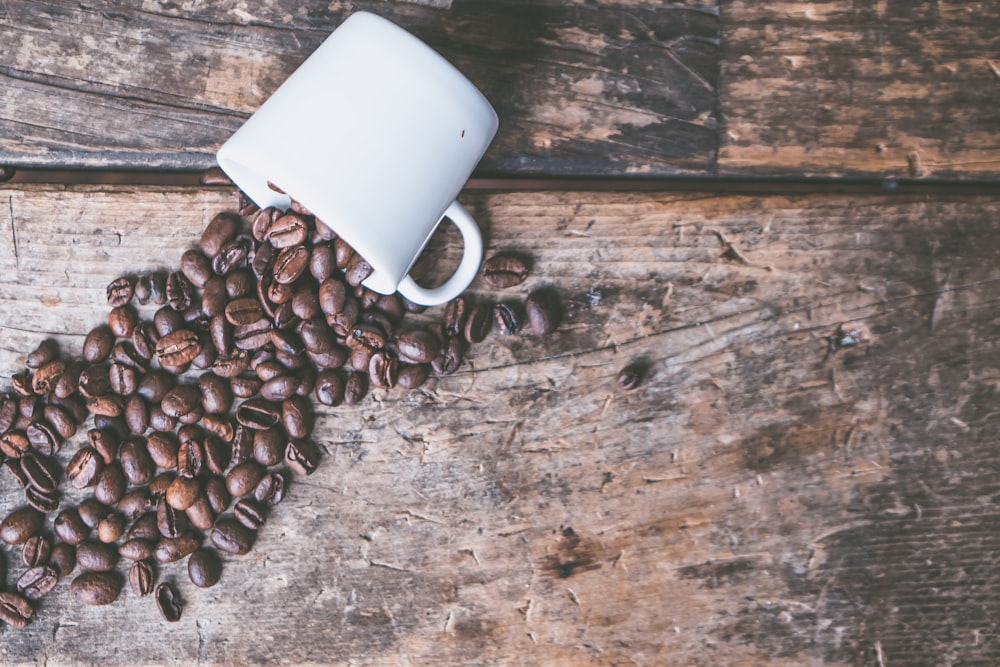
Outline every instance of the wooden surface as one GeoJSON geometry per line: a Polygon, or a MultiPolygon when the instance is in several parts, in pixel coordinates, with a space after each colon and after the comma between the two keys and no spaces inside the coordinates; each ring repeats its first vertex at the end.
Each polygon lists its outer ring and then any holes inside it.
{"type": "MultiPolygon", "coordinates": [[[[83,608],[62,585],[40,605],[37,620],[25,631],[1,630],[4,664],[94,664],[757,665],[993,665],[999,661],[996,510],[1000,304],[1000,206],[995,198],[828,195],[781,197],[573,193],[464,195],[463,200],[487,228],[490,251],[515,248],[532,255],[536,267],[528,283],[508,293],[515,298],[542,284],[559,290],[568,319],[551,338],[490,336],[458,373],[413,392],[377,392],[360,407],[322,411],[317,437],[326,454],[316,474],[293,485],[249,556],[226,558],[222,583],[206,592],[193,589],[180,567],[172,569],[187,605],[181,623],[166,625],[149,602],[126,594],[109,608],[83,608]],[[617,369],[636,360],[649,366],[640,388],[623,394],[612,385],[617,369]]],[[[105,316],[103,286],[122,271],[174,265],[211,215],[236,201],[231,189],[20,186],[0,190],[0,231],[13,240],[0,246],[0,372],[8,374],[39,339],[55,333],[69,352],[79,352],[81,334],[105,316]]],[[[0,476],[0,504],[19,503],[20,491],[0,476]]]]}

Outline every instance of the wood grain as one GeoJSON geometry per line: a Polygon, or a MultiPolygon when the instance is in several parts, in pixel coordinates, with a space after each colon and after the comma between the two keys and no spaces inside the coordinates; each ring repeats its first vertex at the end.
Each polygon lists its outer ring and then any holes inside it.
{"type": "Polygon", "coordinates": [[[462,70],[494,103],[502,120],[500,133],[479,169],[490,175],[558,174],[703,173],[713,167],[717,146],[718,14],[713,3],[679,2],[664,4],[601,1],[587,5],[550,0],[529,2],[461,0],[443,3],[377,2],[181,2],[150,0],[142,3],[11,0],[0,11],[0,43],[2,47],[0,111],[0,164],[55,167],[205,169],[214,165],[214,152],[352,11],[365,9],[388,17],[422,38],[462,70]]]}
{"type": "MultiPolygon", "coordinates": [[[[488,232],[490,250],[517,249],[532,255],[535,267],[528,283],[501,294],[474,283],[475,295],[518,299],[535,286],[550,285],[562,295],[567,320],[550,339],[495,334],[478,346],[460,372],[412,392],[377,392],[360,407],[321,411],[317,434],[326,456],[316,474],[293,485],[246,558],[227,558],[221,585],[203,592],[188,584],[182,566],[161,572],[176,579],[187,606],[180,624],[164,624],[150,602],[127,595],[107,609],[82,608],[61,583],[26,631],[2,630],[4,663],[120,664],[201,663],[207,664],[882,665],[996,664],[998,657],[996,455],[1000,278],[997,199],[838,195],[781,197],[560,193],[463,195],[488,232]],[[648,369],[642,386],[625,394],[612,385],[617,370],[632,361],[648,369]]],[[[42,336],[55,335],[69,353],[78,353],[82,334],[104,317],[103,286],[119,273],[175,264],[212,214],[235,203],[227,189],[19,186],[0,191],[0,270],[0,373],[10,374],[42,336]]],[[[0,507],[14,507],[22,493],[0,476],[0,507]]],[[[5,550],[12,575],[20,573],[16,550],[5,550]]]]}
{"type": "Polygon", "coordinates": [[[848,3],[782,1],[765,3],[731,0],[722,4],[722,86],[720,97],[725,129],[720,141],[719,171],[728,174],[855,176],[861,175],[891,178],[995,178],[1000,169],[1000,116],[1000,49],[994,37],[1000,14],[995,2],[888,2],[881,0],[848,3]]]}

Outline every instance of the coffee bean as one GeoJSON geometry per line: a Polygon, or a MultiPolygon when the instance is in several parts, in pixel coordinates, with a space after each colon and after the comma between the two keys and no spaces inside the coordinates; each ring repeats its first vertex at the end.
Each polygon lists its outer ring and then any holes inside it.
{"type": "Polygon", "coordinates": [[[26,570],[19,578],[16,583],[17,590],[28,600],[39,600],[50,592],[57,585],[59,578],[59,573],[52,567],[44,565],[39,565],[26,570]]]}
{"type": "Polygon", "coordinates": [[[31,369],[37,369],[58,358],[60,353],[58,343],[53,339],[45,339],[33,350],[26,356],[26,366],[31,369]]]}
{"type": "Polygon", "coordinates": [[[150,303],[152,292],[152,281],[148,273],[137,277],[134,287],[134,297],[138,304],[144,306],[150,303]]]}
{"type": "Polygon", "coordinates": [[[355,287],[359,285],[373,273],[373,267],[363,258],[359,255],[355,254],[344,269],[345,279],[348,285],[355,287]]]}
{"type": "Polygon", "coordinates": [[[124,534],[126,527],[126,520],[124,515],[118,512],[112,512],[100,521],[97,527],[97,536],[99,541],[103,543],[114,543],[124,534]]]}
{"type": "Polygon", "coordinates": [[[252,241],[247,237],[238,236],[231,241],[226,243],[220,247],[219,253],[213,259],[213,269],[216,274],[224,276],[233,271],[242,269],[246,267],[250,253],[252,249],[252,241]]]}
{"type": "Polygon", "coordinates": [[[122,276],[109,283],[106,289],[107,301],[108,305],[112,308],[120,307],[129,303],[132,299],[134,292],[135,283],[133,278],[126,276],[122,276]]]}
{"type": "Polygon", "coordinates": [[[211,529],[214,523],[215,515],[205,494],[201,493],[190,507],[185,511],[185,515],[191,526],[200,531],[207,531],[211,529]]]}
{"type": "Polygon", "coordinates": [[[48,513],[53,511],[59,507],[60,495],[57,491],[43,491],[31,486],[25,487],[25,498],[28,505],[41,512],[48,513]]]}
{"type": "Polygon", "coordinates": [[[209,327],[209,337],[218,353],[225,355],[231,353],[233,349],[233,326],[228,320],[223,311],[223,314],[213,316],[210,320],[209,327]]]}
{"type": "Polygon", "coordinates": [[[102,519],[110,513],[110,508],[96,500],[96,498],[91,497],[84,500],[76,507],[76,511],[80,519],[87,528],[92,529],[96,528],[102,519]]]}
{"type": "Polygon", "coordinates": [[[166,471],[160,473],[152,479],[147,488],[148,488],[151,500],[154,502],[165,495],[170,485],[176,477],[174,471],[166,471]]]}
{"type": "MultiPolygon", "coordinates": [[[[196,295],[196,288],[181,271],[173,271],[167,276],[166,283],[166,293],[167,305],[176,312],[181,313],[189,308],[192,304],[196,295]]],[[[161,335],[169,333],[161,330],[161,335]]]]}
{"type": "Polygon", "coordinates": [[[480,302],[478,302],[469,307],[463,330],[463,335],[466,341],[472,344],[478,343],[485,339],[492,327],[493,320],[492,315],[492,305],[480,302]]]}
{"type": "Polygon", "coordinates": [[[0,434],[6,434],[15,424],[19,416],[19,397],[12,393],[2,393],[0,396],[0,434]]]}
{"type": "Polygon", "coordinates": [[[234,344],[237,349],[251,351],[260,349],[271,343],[270,333],[273,327],[272,322],[266,318],[262,318],[253,323],[242,325],[235,325],[233,331],[233,338],[234,344]]]}
{"type": "Polygon", "coordinates": [[[96,415],[111,417],[119,417],[123,415],[125,403],[121,396],[114,394],[105,394],[87,399],[87,405],[90,412],[96,415]]]}
{"type": "MultiPolygon", "coordinates": [[[[177,470],[180,477],[194,478],[199,476],[204,465],[204,451],[202,443],[199,439],[186,438],[181,435],[181,441],[177,459],[177,470]]],[[[186,426],[182,428],[190,428],[186,426]]]]}
{"type": "Polygon", "coordinates": [[[44,420],[52,426],[62,439],[68,439],[74,436],[77,430],[77,421],[74,416],[65,408],[55,403],[51,403],[45,406],[42,413],[44,420]]]}
{"type": "Polygon", "coordinates": [[[193,584],[201,588],[207,588],[215,585],[220,580],[222,572],[222,563],[215,551],[205,549],[200,549],[189,556],[187,565],[189,577],[193,584]]]}
{"type": "Polygon", "coordinates": [[[180,620],[183,608],[181,600],[176,590],[172,584],[167,581],[156,586],[154,593],[154,597],[162,617],[168,622],[176,622],[180,620]]]}
{"type": "Polygon", "coordinates": [[[410,390],[415,389],[423,385],[429,377],[430,371],[430,365],[425,363],[419,364],[408,364],[400,364],[397,379],[397,384],[400,388],[410,390]]]}
{"type": "Polygon", "coordinates": [[[500,289],[506,289],[522,283],[526,278],[530,269],[528,261],[520,256],[509,253],[498,253],[484,262],[482,269],[485,282],[492,287],[500,289]]]}
{"type": "Polygon", "coordinates": [[[447,335],[452,337],[463,335],[469,305],[465,297],[460,296],[447,303],[444,313],[444,330],[447,335]]]}
{"type": "Polygon", "coordinates": [[[523,325],[525,318],[525,314],[523,308],[518,302],[510,301],[498,303],[494,305],[494,319],[500,332],[506,335],[517,333],[523,325]]]}
{"type": "Polygon", "coordinates": [[[144,514],[134,520],[124,536],[126,541],[130,541],[134,539],[141,539],[154,541],[158,540],[161,536],[159,532],[156,513],[153,511],[144,514]]]}
{"type": "Polygon", "coordinates": [[[372,385],[383,388],[391,388],[395,386],[398,378],[398,361],[395,356],[385,351],[379,351],[372,354],[369,364],[369,378],[372,385]]]}
{"type": "Polygon", "coordinates": [[[33,609],[29,601],[20,595],[10,592],[0,592],[0,620],[12,627],[20,629],[26,627],[29,623],[33,615],[33,609]]]}
{"type": "Polygon", "coordinates": [[[9,514],[0,524],[0,540],[9,545],[22,544],[37,533],[43,525],[45,519],[44,514],[31,507],[22,506],[9,514]]]}
{"type": "Polygon", "coordinates": [[[184,477],[177,477],[170,485],[167,490],[165,496],[166,502],[171,505],[174,509],[183,511],[189,508],[196,500],[201,490],[201,483],[196,479],[184,477]]]}
{"type": "Polygon", "coordinates": [[[275,282],[282,285],[289,285],[295,282],[307,270],[309,263],[309,251],[305,246],[297,245],[288,247],[283,247],[278,253],[274,260],[272,267],[272,272],[275,282]]]}
{"type": "Polygon", "coordinates": [[[271,278],[270,269],[274,258],[277,252],[274,247],[268,244],[264,244],[257,248],[250,262],[250,268],[252,273],[257,281],[254,286],[254,290],[259,290],[263,281],[271,278]]]}
{"type": "Polygon", "coordinates": [[[429,331],[422,329],[414,329],[400,333],[397,339],[397,352],[401,361],[417,364],[430,362],[440,354],[441,348],[441,341],[436,335],[429,331]]]}
{"type": "Polygon", "coordinates": [[[25,433],[18,431],[10,431],[0,436],[0,450],[4,455],[13,459],[19,458],[29,451],[31,447],[31,443],[25,433]]]}
{"type": "Polygon", "coordinates": [[[41,535],[34,535],[25,541],[22,548],[22,560],[27,567],[35,567],[40,565],[44,565],[48,562],[51,552],[51,545],[47,538],[41,535]]]}
{"type": "Polygon", "coordinates": [[[318,465],[320,456],[318,448],[311,442],[304,440],[290,440],[286,449],[285,459],[286,463],[292,471],[298,475],[303,476],[312,474],[316,469],[318,465]]]}
{"type": "Polygon", "coordinates": [[[276,404],[261,398],[251,398],[240,404],[236,411],[236,419],[242,425],[252,429],[262,430],[274,427],[280,422],[282,415],[281,407],[276,404]]]}
{"type": "Polygon", "coordinates": [[[158,361],[162,364],[177,366],[191,362],[201,352],[202,344],[197,333],[187,329],[178,329],[158,339],[155,350],[158,361]]]}
{"type": "Polygon", "coordinates": [[[75,546],[62,542],[57,542],[52,548],[51,554],[49,558],[49,565],[55,569],[59,573],[61,577],[67,577],[76,567],[75,546]]]}
{"type": "Polygon", "coordinates": [[[200,539],[196,537],[191,533],[186,533],[176,537],[163,537],[158,541],[154,550],[154,557],[158,563],[168,563],[177,561],[189,555],[199,548],[200,544],[200,539]]]}
{"type": "Polygon", "coordinates": [[[308,401],[302,397],[295,395],[282,402],[281,407],[282,423],[286,432],[290,438],[305,438],[312,429],[312,414],[308,401]]]}
{"type": "Polygon", "coordinates": [[[131,336],[133,331],[139,320],[138,311],[130,304],[126,304],[112,309],[109,314],[108,320],[108,324],[112,333],[119,338],[126,338],[131,336]]]}
{"type": "MultiPolygon", "coordinates": [[[[80,375],[87,366],[81,361],[71,361],[66,364],[64,372],[60,375],[53,386],[52,393],[50,400],[54,398],[59,399],[67,407],[78,403],[80,398],[78,394],[80,375]]],[[[83,414],[81,418],[73,407],[74,415],[81,422],[85,419],[88,413],[84,404],[82,410],[83,414]]]]}
{"type": "Polygon", "coordinates": [[[119,458],[123,474],[130,485],[135,486],[147,484],[153,477],[156,471],[156,465],[148,451],[147,440],[140,436],[134,436],[127,439],[122,445],[119,452],[119,458]]]}
{"type": "Polygon", "coordinates": [[[141,559],[133,563],[128,572],[128,578],[130,587],[136,596],[141,597],[148,595],[153,592],[156,576],[153,566],[147,560],[141,559]]]}
{"type": "Polygon", "coordinates": [[[264,508],[255,501],[248,498],[245,498],[238,501],[233,508],[233,515],[242,525],[255,531],[260,529],[264,524],[266,517],[264,508]]]}
{"type": "Polygon", "coordinates": [[[118,550],[113,545],[100,542],[84,541],[77,545],[76,550],[77,564],[83,569],[89,571],[109,571],[114,569],[120,558],[118,550]]]}
{"type": "Polygon", "coordinates": [[[166,414],[172,417],[179,418],[201,407],[201,392],[197,386],[188,384],[183,384],[175,387],[167,392],[164,396],[161,402],[161,407],[166,414]]]}
{"type": "Polygon", "coordinates": [[[243,462],[233,467],[226,476],[226,489],[232,497],[241,497],[252,492],[259,483],[266,473],[266,469],[259,463],[256,460],[252,459],[243,462]]]}
{"type": "Polygon", "coordinates": [[[234,300],[240,298],[254,295],[256,287],[256,279],[251,270],[245,269],[241,269],[229,273],[224,279],[225,289],[227,297],[234,300]]]}
{"type": "Polygon", "coordinates": [[[127,398],[123,415],[129,431],[134,435],[140,435],[146,432],[150,425],[150,410],[145,400],[137,394],[133,394],[127,398]]]}
{"type": "MultiPolygon", "coordinates": [[[[121,500],[117,503],[116,508],[128,522],[134,521],[138,517],[151,509],[153,505],[153,499],[152,490],[155,479],[150,482],[150,486],[135,488],[125,493],[121,500]]],[[[165,492],[166,486],[170,484],[167,481],[159,495],[165,492]]]]}
{"type": "Polygon", "coordinates": [[[220,550],[227,553],[237,555],[243,555],[249,552],[257,534],[243,525],[231,515],[225,515],[218,518],[210,534],[210,538],[213,545],[220,550]]]}
{"type": "Polygon", "coordinates": [[[66,366],[66,362],[60,359],[55,359],[41,366],[31,378],[31,385],[33,393],[37,395],[42,396],[49,394],[54,388],[60,376],[65,370],[66,366]]]}
{"type": "Polygon", "coordinates": [[[133,538],[124,542],[119,548],[119,553],[122,558],[135,561],[142,561],[153,557],[156,543],[152,540],[144,538],[133,538]]]}
{"type": "Polygon", "coordinates": [[[158,336],[163,336],[177,329],[184,327],[185,322],[182,314],[169,306],[164,306],[155,312],[153,318],[153,326],[158,336]]]}
{"type": "Polygon", "coordinates": [[[222,477],[213,476],[205,481],[204,490],[204,494],[208,501],[211,509],[217,514],[224,512],[230,505],[232,498],[226,487],[226,482],[222,477]]]}
{"type": "Polygon", "coordinates": [[[31,486],[41,491],[51,492],[56,490],[62,474],[62,469],[58,462],[48,456],[40,456],[30,452],[21,457],[21,467],[31,486]]]}
{"type": "Polygon", "coordinates": [[[533,331],[538,335],[545,335],[556,329],[560,322],[561,314],[561,308],[558,298],[551,289],[541,289],[531,292],[525,302],[525,310],[533,331]]]}
{"type": "Polygon", "coordinates": [[[253,496],[258,502],[270,507],[277,505],[284,497],[286,485],[284,476],[277,472],[268,472],[261,480],[255,488],[253,492],[253,496]]]}
{"type": "Polygon", "coordinates": [[[81,489],[93,485],[99,472],[103,468],[104,462],[99,453],[93,447],[83,447],[72,457],[67,466],[66,471],[67,479],[74,488],[81,489]]]}
{"type": "Polygon", "coordinates": [[[315,385],[315,393],[317,401],[324,405],[333,406],[338,406],[344,401],[345,389],[345,383],[341,376],[337,371],[330,369],[324,369],[317,374],[315,385]]]}
{"type": "Polygon", "coordinates": [[[230,379],[230,385],[233,395],[238,398],[249,398],[258,393],[263,383],[258,378],[254,378],[243,376],[238,376],[230,379]]]}
{"type": "Polygon", "coordinates": [[[336,238],[334,241],[334,251],[336,263],[336,268],[340,270],[346,269],[351,260],[355,255],[354,249],[341,238],[336,238]]]}
{"type": "Polygon", "coordinates": [[[288,213],[275,218],[267,227],[262,238],[275,248],[282,249],[294,246],[300,246],[306,242],[310,234],[310,226],[307,218],[301,215],[293,213],[288,213]]]}
{"type": "Polygon", "coordinates": [[[97,606],[111,604],[119,597],[122,583],[121,577],[117,572],[103,571],[87,571],[76,577],[71,584],[71,591],[78,601],[84,604],[97,606]]]}
{"type": "Polygon", "coordinates": [[[213,275],[211,260],[199,249],[191,249],[185,251],[181,256],[179,265],[182,273],[195,287],[204,288],[207,282],[213,275]]]}
{"type": "Polygon", "coordinates": [[[28,482],[27,478],[24,474],[20,464],[20,459],[12,458],[3,462],[2,467],[4,469],[13,477],[19,486],[23,488],[28,486],[28,482]]]}
{"type": "Polygon", "coordinates": [[[245,351],[237,350],[227,356],[219,356],[211,368],[213,373],[225,378],[232,378],[246,371],[249,365],[249,356],[245,351]]]}
{"type": "Polygon", "coordinates": [[[259,301],[256,297],[244,297],[231,301],[226,305],[224,313],[227,321],[235,326],[251,324],[256,322],[264,316],[263,310],[259,301]]]}
{"type": "Polygon", "coordinates": [[[218,254],[223,245],[233,240],[239,232],[243,225],[243,221],[239,216],[229,212],[222,212],[213,217],[202,233],[198,245],[204,255],[211,259],[218,254]]]}
{"type": "Polygon", "coordinates": [[[287,437],[282,429],[274,428],[272,429],[253,431],[253,459],[265,467],[279,464],[282,461],[287,443],[287,437]]]}
{"type": "Polygon", "coordinates": [[[445,339],[443,345],[442,353],[431,362],[433,370],[439,375],[449,375],[455,372],[459,368],[464,357],[466,346],[464,339],[458,336],[450,336],[445,339]]]}
{"type": "MultiPolygon", "coordinates": [[[[203,418],[201,422],[202,427],[217,438],[217,440],[226,445],[232,442],[235,434],[235,426],[231,418],[226,416],[215,414],[206,414],[203,418]]],[[[230,456],[226,454],[227,466],[230,456]]]]}
{"type": "Polygon", "coordinates": [[[645,369],[641,364],[633,363],[622,368],[616,376],[615,381],[616,385],[623,391],[629,391],[634,389],[640,385],[643,379],[645,369]]]}
{"type": "Polygon", "coordinates": [[[353,372],[349,374],[345,383],[344,396],[344,402],[349,405],[356,405],[360,403],[368,392],[368,377],[367,373],[359,372],[353,372]]]}
{"type": "Polygon", "coordinates": [[[63,510],[57,515],[53,525],[53,530],[58,538],[64,542],[75,546],[80,544],[89,536],[91,529],[83,521],[76,508],[71,507],[63,510]]]}
{"type": "Polygon", "coordinates": [[[127,482],[124,474],[120,465],[115,463],[105,466],[97,476],[94,487],[94,495],[97,500],[108,506],[114,505],[120,501],[124,495],[127,482]]]}

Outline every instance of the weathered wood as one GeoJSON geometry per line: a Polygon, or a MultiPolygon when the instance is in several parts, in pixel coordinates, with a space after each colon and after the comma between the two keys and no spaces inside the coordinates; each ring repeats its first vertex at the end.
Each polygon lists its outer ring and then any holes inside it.
{"type": "MultiPolygon", "coordinates": [[[[143,664],[173,661],[210,664],[881,665],[996,664],[1000,646],[993,620],[1000,608],[996,574],[996,451],[1000,282],[999,203],[995,198],[938,199],[884,196],[758,197],[548,193],[463,196],[463,200],[487,227],[490,250],[517,248],[533,256],[535,267],[528,284],[498,295],[475,283],[472,293],[516,299],[535,286],[551,285],[563,296],[567,319],[551,339],[494,335],[475,348],[463,370],[414,392],[378,392],[360,407],[321,411],[318,432],[326,458],[314,476],[295,483],[247,557],[226,559],[222,583],[204,592],[187,583],[182,566],[161,572],[177,580],[187,605],[180,624],[164,624],[150,602],[127,595],[109,608],[82,608],[62,584],[41,604],[37,620],[25,631],[2,630],[4,663],[143,664]],[[647,366],[640,388],[623,394],[612,385],[617,369],[636,360],[647,366]]],[[[53,333],[75,354],[83,332],[105,316],[103,286],[120,272],[174,264],[213,213],[234,203],[232,192],[216,189],[21,186],[0,191],[0,283],[0,373],[9,374],[40,338],[53,333]]],[[[17,505],[22,493],[1,476],[0,507],[17,505]]],[[[9,547],[5,557],[14,575],[22,571],[9,547]]]]}
{"type": "Polygon", "coordinates": [[[881,0],[858,2],[820,2],[731,0],[723,2],[721,114],[726,127],[720,140],[719,171],[726,174],[855,176],[859,175],[892,178],[995,178],[1000,171],[1000,48],[994,40],[1000,20],[998,4],[986,2],[888,2],[881,0]]]}
{"type": "Polygon", "coordinates": [[[479,169],[482,174],[552,174],[703,173],[712,169],[717,149],[716,93],[718,62],[718,14],[713,4],[684,1],[666,4],[603,1],[586,5],[556,1],[335,2],[305,3],[292,1],[184,3],[151,1],[143,3],[14,0],[0,13],[0,73],[6,78],[0,96],[0,165],[203,169],[212,166],[216,149],[351,12],[365,8],[390,18],[421,37],[466,73],[494,103],[502,120],[500,133],[479,169]]]}

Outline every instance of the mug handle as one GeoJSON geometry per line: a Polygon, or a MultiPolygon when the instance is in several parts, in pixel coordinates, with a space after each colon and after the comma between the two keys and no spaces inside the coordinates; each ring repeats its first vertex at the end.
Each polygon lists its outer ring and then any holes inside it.
{"type": "Polygon", "coordinates": [[[463,238],[464,252],[461,262],[452,277],[442,285],[432,289],[424,288],[408,275],[403,278],[397,289],[402,296],[419,305],[430,306],[446,303],[461,294],[471,283],[477,274],[482,259],[483,249],[481,232],[473,217],[455,200],[445,212],[441,219],[448,218],[459,230],[463,238]]]}

